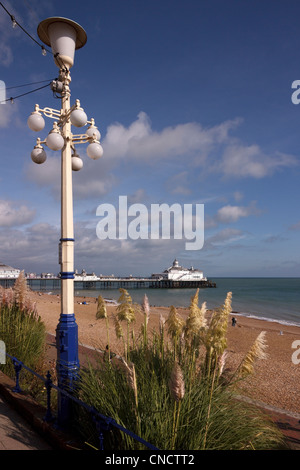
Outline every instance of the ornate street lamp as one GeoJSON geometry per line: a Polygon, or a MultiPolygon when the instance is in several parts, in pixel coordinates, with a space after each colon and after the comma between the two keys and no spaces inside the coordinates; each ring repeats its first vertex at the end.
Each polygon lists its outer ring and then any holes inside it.
{"type": "MultiPolygon", "coordinates": [[[[61,313],[56,332],[57,360],[58,386],[71,393],[74,389],[79,369],[78,344],[78,327],[76,323],[74,311],[74,242],[72,172],[80,170],[83,164],[75,149],[75,144],[88,143],[87,152],[89,157],[95,160],[103,156],[103,150],[99,141],[101,136],[92,118],[89,122],[84,110],[80,107],[80,103],[77,99],[74,105],[70,106],[70,69],[73,65],[75,50],[84,46],[87,39],[86,34],[82,27],[73,21],[65,18],[56,17],[46,19],[40,23],[37,30],[39,37],[47,46],[51,46],[55,62],[59,69],[59,78],[52,82],[51,89],[61,96],[61,110],[56,110],[48,107],[41,109],[37,104],[28,119],[28,126],[34,131],[38,132],[44,129],[45,125],[43,115],[55,120],[53,126],[46,139],[42,141],[38,138],[36,145],[31,153],[32,160],[38,164],[44,163],[47,157],[43,145],[45,145],[52,150],[61,150],[61,237],[59,246],[61,271],[61,313]],[[84,134],[72,134],[71,125],[78,127],[89,126],[84,134]]],[[[58,422],[63,425],[68,424],[70,409],[70,402],[63,394],[59,394],[58,401],[58,422]]]]}

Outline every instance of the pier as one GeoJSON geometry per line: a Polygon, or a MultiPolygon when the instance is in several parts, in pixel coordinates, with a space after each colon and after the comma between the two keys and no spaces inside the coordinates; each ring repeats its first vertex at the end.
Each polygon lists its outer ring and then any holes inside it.
{"type": "MultiPolygon", "coordinates": [[[[209,280],[176,280],[168,279],[146,278],[138,278],[134,277],[126,278],[102,278],[82,280],[84,279],[77,280],[75,276],[74,283],[74,289],[79,290],[90,290],[117,289],[121,288],[130,289],[148,288],[159,289],[171,289],[194,288],[215,288],[217,284],[209,280]]],[[[34,290],[60,290],[60,280],[59,276],[54,278],[27,278],[28,287],[34,290]]],[[[5,279],[1,278],[0,281],[0,285],[6,288],[13,287],[16,279],[11,278],[5,279]]]]}
{"type": "MultiPolygon", "coordinates": [[[[204,277],[203,272],[193,267],[189,269],[180,266],[176,258],[169,268],[160,273],[152,274],[151,277],[139,277],[135,276],[121,277],[113,275],[104,275],[88,274],[84,268],[80,274],[76,270],[74,273],[74,290],[90,290],[117,289],[123,288],[126,289],[140,289],[144,288],[163,289],[205,288],[216,288],[216,284],[204,277]]],[[[61,279],[59,274],[45,273],[38,275],[34,273],[27,273],[26,278],[28,287],[37,291],[43,290],[48,291],[59,291],[61,286],[61,279]]],[[[7,288],[12,287],[20,273],[20,270],[0,263],[0,286],[7,288]]]]}

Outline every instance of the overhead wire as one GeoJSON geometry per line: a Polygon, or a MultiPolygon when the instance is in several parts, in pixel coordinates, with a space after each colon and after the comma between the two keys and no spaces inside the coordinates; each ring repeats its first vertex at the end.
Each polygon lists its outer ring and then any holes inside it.
{"type": "Polygon", "coordinates": [[[20,85],[13,86],[9,87],[6,87],[6,90],[14,89],[16,88],[20,88],[22,87],[34,85],[47,82],[49,83],[49,80],[40,80],[42,81],[33,82],[20,85]]]}
{"type": "Polygon", "coordinates": [[[45,85],[29,91],[24,93],[17,96],[8,98],[2,101],[0,101],[0,104],[2,104],[9,101],[12,103],[13,103],[15,99],[22,97],[35,92],[44,88],[48,87],[51,83],[51,81],[45,85]]]}
{"type": "MultiPolygon", "coordinates": [[[[3,4],[1,1],[0,5],[9,16],[14,26],[18,26],[30,39],[42,49],[42,54],[46,56],[46,52],[48,52],[52,55],[60,66],[65,72],[68,72],[68,67],[65,65],[58,52],[53,54],[53,51],[48,49],[42,44],[35,39],[15,18],[15,16],[11,14],[3,4]]],[[[16,99],[42,89],[50,85],[52,80],[51,79],[50,84],[48,81],[47,85],[43,86],[17,96],[8,98],[4,100],[0,101],[0,104],[9,101],[13,104],[14,99],[16,99]]],[[[13,88],[17,88],[19,86],[14,87],[6,88],[6,90],[13,88]]],[[[19,87],[26,86],[26,85],[20,85],[19,87]]],[[[32,83],[27,86],[34,84],[36,84],[32,83]]],[[[42,83],[42,81],[37,83],[42,83]]]]}
{"type": "Polygon", "coordinates": [[[16,25],[19,26],[22,31],[32,40],[40,47],[41,47],[42,51],[53,52],[48,50],[43,46],[45,45],[40,44],[31,34],[26,31],[23,27],[16,19],[6,8],[3,4],[4,3],[0,2],[0,5],[6,12],[10,17],[12,22],[16,25]]]}
{"type": "Polygon", "coordinates": [[[46,52],[49,52],[56,60],[65,71],[68,71],[68,67],[67,67],[59,56],[59,53],[53,53],[53,51],[48,49],[44,45],[39,42],[16,20],[14,15],[11,14],[3,4],[4,3],[0,2],[0,6],[3,8],[10,18],[13,24],[17,26],[33,41],[42,49],[42,54],[46,56],[46,52]]]}

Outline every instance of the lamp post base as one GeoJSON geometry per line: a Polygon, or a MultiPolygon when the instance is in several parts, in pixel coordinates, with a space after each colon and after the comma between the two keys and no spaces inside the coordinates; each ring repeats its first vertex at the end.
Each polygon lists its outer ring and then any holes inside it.
{"type": "MultiPolygon", "coordinates": [[[[69,394],[73,393],[76,387],[76,382],[78,381],[79,371],[78,342],[78,326],[76,322],[74,314],[61,314],[59,322],[56,329],[57,364],[58,387],[69,394]]],[[[72,406],[71,399],[60,391],[58,394],[58,424],[67,428],[71,421],[71,412],[72,406]]]]}

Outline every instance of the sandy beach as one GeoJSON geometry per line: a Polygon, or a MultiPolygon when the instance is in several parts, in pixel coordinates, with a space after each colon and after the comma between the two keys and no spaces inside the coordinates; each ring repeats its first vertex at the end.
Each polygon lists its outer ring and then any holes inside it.
{"type": "MultiPolygon", "coordinates": [[[[244,355],[248,352],[259,333],[265,330],[267,345],[267,358],[256,362],[254,374],[244,382],[243,387],[245,395],[271,406],[294,413],[300,413],[300,364],[293,363],[292,354],[300,360],[300,327],[285,325],[279,323],[260,320],[235,315],[237,322],[236,326],[232,327],[230,317],[228,327],[228,334],[227,361],[225,367],[234,370],[240,363],[244,355]],[[299,341],[297,349],[292,348],[294,341],[299,341]]],[[[79,343],[96,348],[104,349],[106,344],[106,333],[105,320],[96,320],[97,299],[90,297],[75,297],[75,314],[78,327],[79,343]]],[[[60,296],[45,293],[31,292],[32,299],[36,304],[38,313],[45,324],[48,333],[55,334],[56,327],[60,317],[60,296]]],[[[107,309],[110,327],[110,344],[115,353],[122,353],[122,345],[116,338],[112,316],[116,306],[107,304],[107,309]]],[[[151,307],[149,325],[149,331],[158,327],[160,314],[167,318],[169,311],[168,307],[151,307]]],[[[142,312],[137,312],[134,327],[135,334],[138,335],[143,317],[142,312]]],[[[178,313],[185,319],[188,314],[188,309],[178,308],[178,313]]]]}

